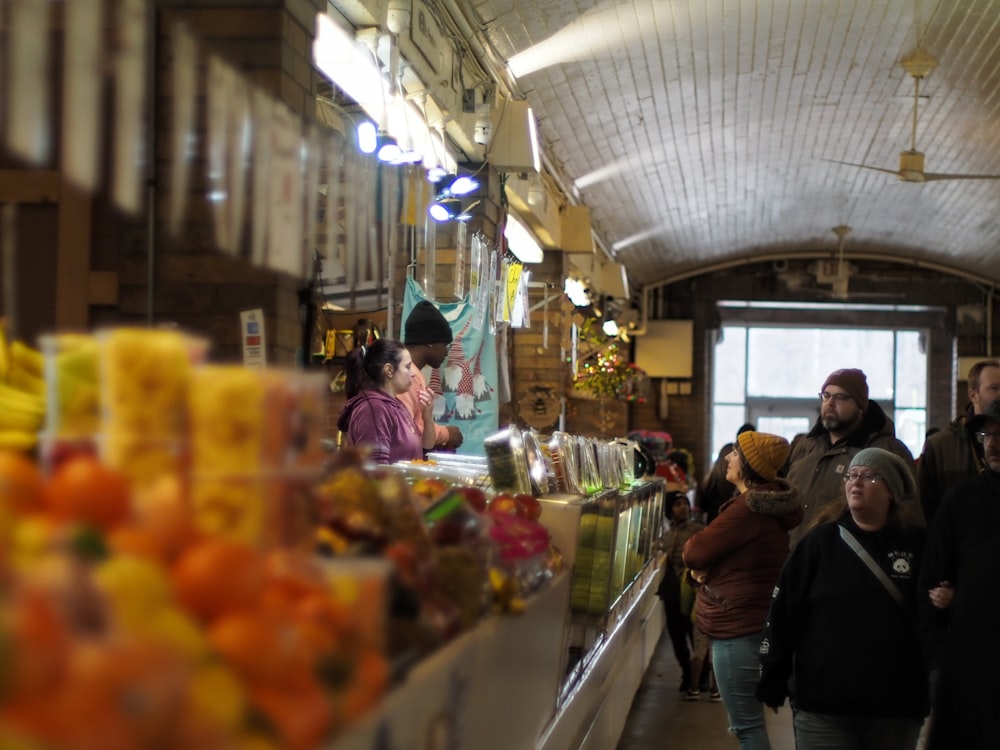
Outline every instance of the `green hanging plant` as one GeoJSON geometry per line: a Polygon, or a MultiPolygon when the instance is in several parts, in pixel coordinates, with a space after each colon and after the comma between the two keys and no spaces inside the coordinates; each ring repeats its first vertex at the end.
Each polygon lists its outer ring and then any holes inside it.
{"type": "Polygon", "coordinates": [[[644,403],[648,386],[648,378],[643,370],[628,360],[627,353],[616,338],[610,342],[601,329],[599,320],[592,318],[584,321],[579,330],[579,349],[587,349],[587,354],[579,358],[577,371],[573,385],[575,391],[598,398],[609,398],[644,403]]]}

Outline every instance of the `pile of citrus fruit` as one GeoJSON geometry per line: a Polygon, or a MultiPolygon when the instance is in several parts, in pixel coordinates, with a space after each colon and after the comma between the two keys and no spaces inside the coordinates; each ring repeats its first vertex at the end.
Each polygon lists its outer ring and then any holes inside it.
{"type": "Polygon", "coordinates": [[[123,476],[91,456],[70,457],[45,478],[34,463],[20,454],[0,451],[0,746],[58,750],[111,750],[139,748],[228,750],[305,749],[317,747],[378,701],[387,683],[387,665],[379,641],[357,620],[357,601],[346,601],[335,589],[320,562],[306,555],[282,550],[265,551],[224,537],[199,535],[191,526],[183,482],[168,474],[138,495],[123,476]]]}

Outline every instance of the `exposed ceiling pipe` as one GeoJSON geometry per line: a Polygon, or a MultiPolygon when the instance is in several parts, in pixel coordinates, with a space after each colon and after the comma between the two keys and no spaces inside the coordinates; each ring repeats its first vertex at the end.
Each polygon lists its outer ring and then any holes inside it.
{"type": "MultiPolygon", "coordinates": [[[[470,51],[480,66],[499,85],[502,95],[513,98],[523,98],[524,94],[520,90],[516,81],[510,73],[506,63],[488,40],[484,43],[481,37],[481,30],[475,28],[467,16],[463,5],[455,0],[435,0],[435,4],[445,12],[455,25],[459,34],[470,44],[470,51]]],[[[552,178],[567,201],[573,205],[580,205],[559,168],[549,158],[547,152],[543,147],[541,155],[543,167],[552,178]]],[[[591,235],[595,244],[610,262],[617,262],[608,245],[597,231],[591,227],[591,235]]]]}
{"type": "Polygon", "coordinates": [[[992,332],[993,326],[993,301],[996,289],[996,285],[992,284],[987,292],[986,305],[986,350],[985,355],[989,358],[993,357],[992,350],[992,346],[993,336],[992,332]]]}
{"type": "MultiPolygon", "coordinates": [[[[806,260],[827,259],[831,257],[829,249],[797,252],[779,251],[754,254],[754,256],[728,260],[687,269],[662,279],[651,282],[648,286],[655,289],[696,277],[740,267],[781,260],[806,260]]],[[[903,258],[899,256],[881,253],[857,251],[859,252],[845,252],[845,258],[852,260],[864,260],[889,263],[901,266],[906,266],[948,274],[981,286],[985,281],[995,285],[1000,279],[985,279],[980,275],[962,269],[931,261],[903,258]]]]}

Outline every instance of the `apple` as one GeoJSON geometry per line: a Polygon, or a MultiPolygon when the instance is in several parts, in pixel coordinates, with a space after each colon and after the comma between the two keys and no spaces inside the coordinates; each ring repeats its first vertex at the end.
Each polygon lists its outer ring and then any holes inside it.
{"type": "Polygon", "coordinates": [[[540,502],[532,495],[525,493],[519,493],[514,495],[514,499],[518,504],[521,511],[519,515],[530,520],[537,521],[541,515],[542,507],[540,502]]]}
{"type": "Polygon", "coordinates": [[[488,503],[488,510],[497,513],[504,513],[512,515],[521,515],[521,507],[513,495],[504,491],[495,495],[488,503]]]}
{"type": "Polygon", "coordinates": [[[412,488],[415,493],[428,500],[434,500],[441,496],[448,488],[446,484],[441,480],[433,477],[424,477],[419,479],[414,483],[412,488]]]}
{"type": "Polygon", "coordinates": [[[488,504],[485,492],[481,488],[471,486],[455,487],[455,489],[473,509],[480,513],[485,512],[488,504]]]}

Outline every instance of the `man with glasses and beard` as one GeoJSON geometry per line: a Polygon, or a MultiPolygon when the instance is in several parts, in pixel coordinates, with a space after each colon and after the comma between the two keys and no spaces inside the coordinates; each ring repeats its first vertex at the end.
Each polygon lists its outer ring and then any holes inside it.
{"type": "Polygon", "coordinates": [[[920,585],[930,605],[924,610],[928,665],[932,671],[932,719],[927,745],[928,750],[995,747],[997,742],[996,723],[997,676],[1000,671],[1000,652],[996,647],[996,628],[1000,618],[997,573],[1000,568],[1000,398],[968,421],[977,441],[982,445],[988,470],[960,482],[945,494],[930,526],[920,585]]]}
{"type": "MultiPolygon", "coordinates": [[[[803,522],[791,532],[790,544],[792,548],[811,527],[820,509],[829,503],[842,501],[844,484],[843,477],[855,454],[864,448],[875,447],[887,450],[901,457],[915,474],[913,457],[906,445],[896,438],[893,422],[876,402],[870,401],[866,374],[859,369],[839,369],[830,374],[824,382],[820,391],[821,411],[817,422],[806,436],[798,441],[788,461],[787,479],[800,490],[803,500],[803,522]]],[[[903,505],[914,504],[911,512],[918,524],[923,524],[923,516],[915,495],[896,499],[903,505]]]]}

